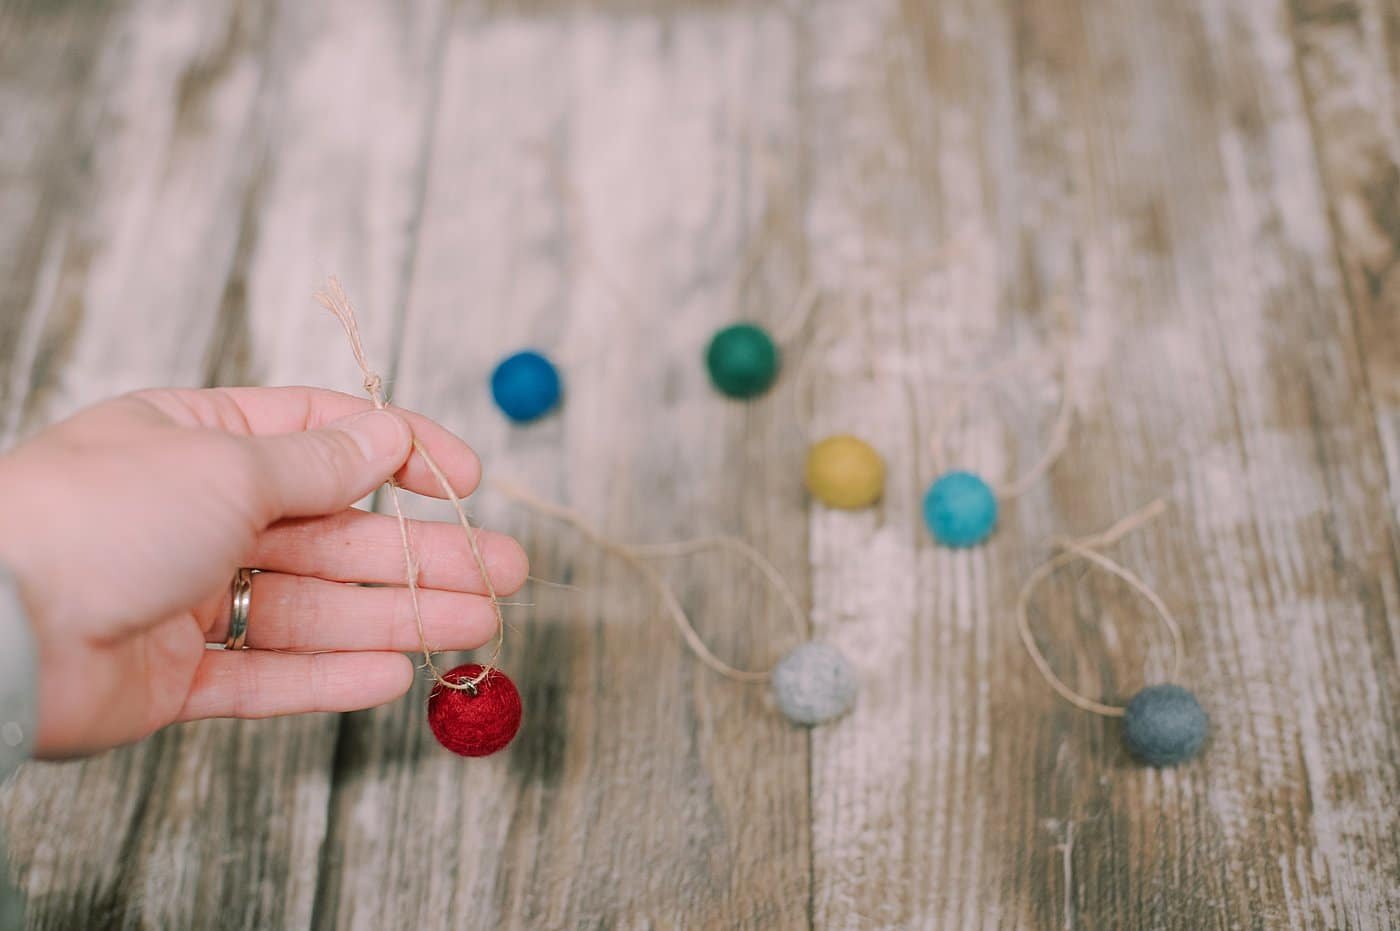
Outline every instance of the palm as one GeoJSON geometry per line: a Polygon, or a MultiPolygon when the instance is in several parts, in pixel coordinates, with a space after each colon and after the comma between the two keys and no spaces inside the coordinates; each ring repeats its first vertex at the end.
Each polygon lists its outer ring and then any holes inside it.
{"type": "Polygon", "coordinates": [[[72,667],[84,671],[68,681],[68,699],[78,707],[103,709],[102,720],[92,720],[92,728],[72,732],[84,747],[138,740],[177,720],[189,697],[202,659],[206,652],[205,635],[194,615],[187,611],[127,638],[111,642],[77,642],[70,658],[72,667]]]}

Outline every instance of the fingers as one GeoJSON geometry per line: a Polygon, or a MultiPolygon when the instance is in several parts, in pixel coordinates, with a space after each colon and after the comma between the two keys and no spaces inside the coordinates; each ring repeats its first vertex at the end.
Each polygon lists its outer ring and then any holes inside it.
{"type": "MultiPolygon", "coordinates": [[[[297,652],[324,651],[382,651],[417,652],[421,647],[410,594],[406,588],[369,588],[265,571],[254,576],[246,643],[249,648],[297,652]]],[[[496,633],[496,618],[488,599],[481,595],[420,589],[419,601],[427,643],[436,650],[472,650],[488,642],[496,633]]],[[[210,642],[222,642],[227,636],[230,602],[227,596],[208,608],[208,617],[200,619],[210,642]]]]}
{"type": "MultiPolygon", "coordinates": [[[[212,428],[239,435],[269,436],[315,430],[340,419],[374,409],[369,399],[310,387],[274,387],[270,388],[161,389],[138,392],[131,396],[155,407],[182,425],[212,428]]],[[[458,498],[472,494],[480,481],[481,465],[471,447],[444,427],[419,414],[398,408],[391,409],[406,421],[416,439],[442,469],[458,498]]],[[[402,484],[411,491],[433,497],[443,497],[441,487],[420,455],[415,451],[398,477],[402,484]]]]}
{"type": "MultiPolygon", "coordinates": [[[[391,516],[349,509],[327,517],[284,521],[272,526],[261,537],[249,564],[262,569],[346,582],[352,581],[401,585],[405,583],[405,566],[398,521],[391,516]]],[[[419,566],[418,583],[427,588],[483,594],[487,591],[463,530],[457,523],[409,521],[410,537],[419,566]]],[[[502,596],[513,594],[523,586],[528,573],[528,559],[514,538],[478,529],[477,543],[495,591],[502,596]]]]}
{"type": "Polygon", "coordinates": [[[255,493],[263,502],[270,519],[327,514],[347,508],[387,480],[407,459],[412,438],[406,421],[391,412],[371,410],[337,421],[325,427],[303,432],[249,438],[253,453],[255,493]]]}
{"type": "Polygon", "coordinates": [[[406,656],[396,653],[354,653],[288,654],[259,651],[210,651],[200,661],[187,700],[177,719],[183,721],[215,717],[257,718],[311,712],[346,712],[374,707],[401,697],[413,683],[413,665],[406,656]]]}

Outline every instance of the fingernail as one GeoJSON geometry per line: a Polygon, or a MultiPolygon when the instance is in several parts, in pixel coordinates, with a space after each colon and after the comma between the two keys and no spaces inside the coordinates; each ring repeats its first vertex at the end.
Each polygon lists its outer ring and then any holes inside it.
{"type": "Polygon", "coordinates": [[[373,410],[343,418],[330,426],[335,429],[342,431],[351,437],[367,460],[376,461],[407,455],[410,440],[406,423],[396,415],[382,410],[373,410]]]}

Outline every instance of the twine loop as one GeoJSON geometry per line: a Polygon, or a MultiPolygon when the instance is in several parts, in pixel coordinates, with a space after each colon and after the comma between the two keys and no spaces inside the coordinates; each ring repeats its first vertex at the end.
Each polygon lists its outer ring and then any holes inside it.
{"type": "Polygon", "coordinates": [[[1166,510],[1165,502],[1160,499],[1130,515],[1102,533],[1079,539],[1058,538],[1052,542],[1055,547],[1065,551],[1054,556],[1037,568],[1027,580],[1019,595],[1016,609],[1019,634],[1025,648],[1041,676],[1061,697],[1083,710],[1108,717],[1123,717],[1126,707],[1098,702],[1072,689],[1055,673],[1034,638],[1029,621],[1029,603],[1035,589],[1058,570],[1079,559],[1088,561],[1126,583],[1149,602],[1170,634],[1173,650],[1171,679],[1178,678],[1183,654],[1183,639],[1179,624],[1158,594],[1135,573],[1098,551],[1115,543],[1128,534],[1161,515],[1166,510]]]}

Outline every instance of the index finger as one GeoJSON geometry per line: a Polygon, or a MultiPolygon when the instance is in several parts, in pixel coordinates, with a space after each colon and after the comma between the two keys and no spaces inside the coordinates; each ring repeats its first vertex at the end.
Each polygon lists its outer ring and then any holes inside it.
{"type": "MultiPolygon", "coordinates": [[[[344,417],[373,408],[369,399],[320,388],[296,386],[292,387],[227,387],[207,389],[161,389],[139,392],[134,396],[151,404],[184,425],[219,429],[242,435],[272,435],[316,429],[344,417]]],[[[392,408],[407,420],[418,443],[425,449],[442,470],[457,497],[466,497],[476,489],[482,473],[479,459],[469,445],[447,429],[423,415],[396,407],[392,408]]],[[[397,477],[405,488],[420,494],[440,498],[445,497],[440,484],[416,449],[397,477]]]]}

